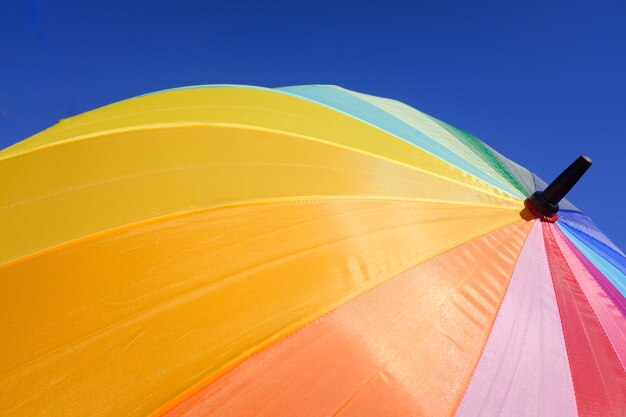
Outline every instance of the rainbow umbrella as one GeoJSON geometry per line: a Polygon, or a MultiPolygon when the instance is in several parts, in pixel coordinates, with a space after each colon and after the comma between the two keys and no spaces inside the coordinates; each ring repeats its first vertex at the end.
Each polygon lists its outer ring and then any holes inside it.
{"type": "Polygon", "coordinates": [[[396,101],[361,94],[332,86],[303,86],[275,89],[235,86],[201,86],[148,94],[75,116],[0,152],[0,281],[1,289],[0,414],[10,416],[555,416],[626,416],[626,262],[624,254],[580,210],[562,198],[591,162],[581,157],[548,187],[536,175],[498,154],[472,135],[396,101]]]}

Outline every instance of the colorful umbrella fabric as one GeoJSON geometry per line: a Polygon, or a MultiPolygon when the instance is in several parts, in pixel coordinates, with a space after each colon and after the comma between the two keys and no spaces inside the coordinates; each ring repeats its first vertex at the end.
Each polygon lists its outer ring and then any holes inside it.
{"type": "Polygon", "coordinates": [[[626,416],[626,256],[582,212],[564,199],[556,218],[540,215],[524,200],[547,185],[530,171],[503,157],[474,136],[401,103],[330,86],[300,86],[275,89],[222,85],[175,89],[137,97],[75,116],[0,152],[0,359],[0,416],[626,416]]]}

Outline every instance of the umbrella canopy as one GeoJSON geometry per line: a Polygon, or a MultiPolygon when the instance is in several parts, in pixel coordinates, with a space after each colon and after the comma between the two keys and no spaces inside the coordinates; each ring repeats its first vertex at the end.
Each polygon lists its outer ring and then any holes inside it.
{"type": "Polygon", "coordinates": [[[0,152],[0,312],[0,415],[176,416],[364,416],[626,416],[626,257],[583,213],[564,199],[557,218],[526,198],[547,187],[536,175],[502,156],[470,134],[401,103],[329,86],[303,86],[274,89],[238,86],[197,86],[145,95],[75,116],[0,152]]]}

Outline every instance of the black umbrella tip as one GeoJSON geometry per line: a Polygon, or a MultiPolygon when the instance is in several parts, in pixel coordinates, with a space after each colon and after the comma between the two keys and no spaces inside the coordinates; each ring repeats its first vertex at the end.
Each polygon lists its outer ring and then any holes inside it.
{"type": "Polygon", "coordinates": [[[553,181],[542,191],[537,191],[526,200],[526,205],[535,212],[539,217],[554,221],[556,215],[559,210],[559,203],[580,179],[592,164],[592,159],[586,155],[581,155],[553,181]]]}

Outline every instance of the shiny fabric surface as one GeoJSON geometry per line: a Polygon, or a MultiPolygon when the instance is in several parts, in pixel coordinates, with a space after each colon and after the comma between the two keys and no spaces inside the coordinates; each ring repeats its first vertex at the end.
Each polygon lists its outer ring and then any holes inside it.
{"type": "Polygon", "coordinates": [[[361,416],[365,415],[412,416],[450,415],[458,404],[486,339],[530,225],[522,220],[451,250],[396,277],[345,304],[245,362],[173,409],[167,416],[235,416],[244,415],[267,416],[283,415],[324,416],[332,415],[361,416]]]}
{"type": "Polygon", "coordinates": [[[0,345],[0,387],[0,408],[12,415],[33,415],[50,407],[63,415],[74,414],[79,403],[81,415],[145,415],[204,380],[216,377],[234,364],[364,291],[432,257],[501,226],[520,221],[515,211],[467,206],[460,217],[458,205],[393,201],[321,201],[256,204],[221,208],[159,219],[56,247],[43,254],[1,267],[0,293],[14,295],[0,305],[2,319],[0,333],[13,335],[0,345]],[[69,368],[88,372],[64,372],[69,368]],[[100,389],[88,395],[94,385],[100,389]]]}
{"type": "Polygon", "coordinates": [[[564,200],[557,224],[540,223],[524,206],[524,198],[546,185],[536,174],[501,155],[472,134],[394,100],[323,85],[270,88],[235,85],[203,85],[150,93],[74,116],[0,152],[0,354],[0,415],[14,416],[364,416],[626,416],[626,256],[576,206],[564,200]]]}

